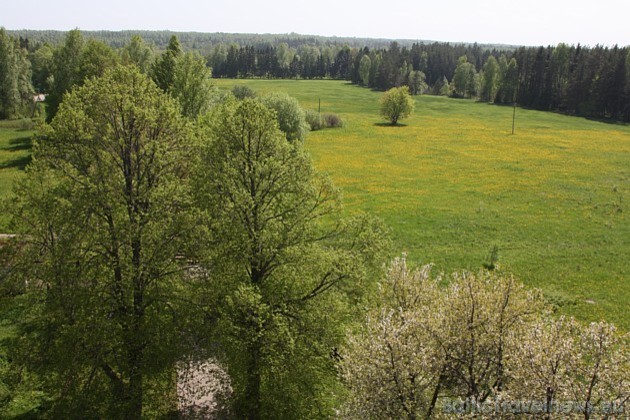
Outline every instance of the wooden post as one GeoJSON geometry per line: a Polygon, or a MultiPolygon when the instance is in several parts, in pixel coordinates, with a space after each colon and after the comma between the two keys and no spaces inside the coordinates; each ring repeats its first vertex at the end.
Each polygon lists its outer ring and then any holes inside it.
{"type": "Polygon", "coordinates": [[[512,133],[510,134],[514,135],[515,129],[515,116],[516,106],[516,102],[514,102],[513,105],[513,116],[512,129],[512,133]]]}

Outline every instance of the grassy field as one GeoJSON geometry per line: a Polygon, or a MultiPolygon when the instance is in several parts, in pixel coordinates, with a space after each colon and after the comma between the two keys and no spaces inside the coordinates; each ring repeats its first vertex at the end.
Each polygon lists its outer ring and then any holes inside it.
{"type": "MultiPolygon", "coordinates": [[[[30,161],[31,140],[33,133],[32,129],[32,124],[27,124],[21,121],[0,121],[0,198],[5,197],[11,193],[13,184],[18,177],[22,176],[24,168],[30,161]]],[[[8,221],[7,215],[0,213],[0,233],[6,233],[6,225],[8,221]]]]}
{"type": "Polygon", "coordinates": [[[303,107],[317,110],[320,98],[322,112],[335,112],[345,120],[346,127],[310,133],[306,143],[318,169],[328,173],[342,190],[347,212],[367,211],[383,218],[392,229],[397,249],[408,252],[408,258],[416,264],[433,262],[437,272],[480,268],[494,246],[498,247],[500,268],[514,274],[528,285],[541,288],[549,299],[560,307],[560,311],[587,320],[607,319],[630,330],[630,204],[630,127],[603,123],[545,112],[516,109],[516,134],[511,136],[512,108],[432,96],[417,97],[415,114],[398,127],[385,126],[378,114],[379,93],[338,81],[312,81],[218,80],[219,87],[226,89],[242,82],[259,92],[284,91],[298,98],[303,107]]]}
{"type": "MultiPolygon", "coordinates": [[[[397,127],[387,127],[377,113],[380,93],[336,81],[312,81],[218,80],[219,87],[228,89],[235,84],[246,84],[259,92],[284,91],[299,99],[303,107],[317,110],[320,99],[322,112],[335,112],[345,120],[345,128],[312,132],[305,142],[318,169],[328,173],[343,191],[347,213],[365,211],[383,218],[392,229],[396,250],[407,252],[409,260],[416,264],[433,262],[436,271],[450,272],[463,269],[479,269],[494,246],[498,247],[500,269],[511,272],[528,285],[542,288],[547,297],[560,307],[560,311],[587,320],[607,319],[630,331],[630,316],[626,313],[630,302],[630,127],[596,122],[544,112],[516,109],[516,135],[511,135],[512,108],[431,96],[417,97],[415,114],[397,127]]],[[[19,122],[0,122],[0,196],[6,196],[29,159],[31,131],[25,130],[19,122]]],[[[0,233],[6,230],[6,214],[0,216],[0,233]]]]}

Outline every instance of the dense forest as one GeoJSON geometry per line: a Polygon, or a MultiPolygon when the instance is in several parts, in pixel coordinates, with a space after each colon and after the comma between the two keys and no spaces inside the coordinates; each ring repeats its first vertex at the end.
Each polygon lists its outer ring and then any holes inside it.
{"type": "MultiPolygon", "coordinates": [[[[562,44],[544,47],[493,46],[473,44],[374,40],[355,38],[332,38],[297,35],[261,35],[176,33],[182,49],[195,52],[203,56],[214,77],[245,78],[260,78],[341,79],[379,90],[385,90],[395,86],[408,85],[414,94],[424,93],[476,98],[482,101],[511,104],[515,102],[521,106],[588,117],[630,122],[630,47],[588,47],[562,44]]],[[[53,52],[67,42],[66,33],[54,31],[11,31],[12,49],[23,57],[13,60],[15,67],[23,66],[25,58],[31,61],[33,86],[37,92],[51,92],[53,52]]],[[[170,32],[126,31],[116,32],[85,32],[88,47],[98,41],[102,54],[107,46],[121,54],[130,48],[130,39],[142,39],[149,49],[146,60],[151,63],[155,54],[165,50],[174,34],[170,32]]],[[[5,67],[8,52],[2,52],[0,59],[5,67]]]]}

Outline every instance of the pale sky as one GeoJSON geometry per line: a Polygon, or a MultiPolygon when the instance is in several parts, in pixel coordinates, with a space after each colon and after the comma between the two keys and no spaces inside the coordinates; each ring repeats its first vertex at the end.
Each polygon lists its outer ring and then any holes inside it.
{"type": "Polygon", "coordinates": [[[0,26],[10,29],[101,30],[121,30],[132,29],[240,33],[263,33],[284,34],[293,32],[301,34],[397,39],[432,40],[448,42],[475,42],[539,46],[561,43],[589,45],[630,45],[630,0],[476,0],[362,0],[309,0],[105,0],[95,2],[87,0],[0,0],[0,26]]]}

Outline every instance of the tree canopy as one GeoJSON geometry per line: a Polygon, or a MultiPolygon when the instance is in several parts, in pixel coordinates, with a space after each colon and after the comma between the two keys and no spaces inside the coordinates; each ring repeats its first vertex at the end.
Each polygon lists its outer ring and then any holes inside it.
{"type": "Polygon", "coordinates": [[[396,125],[399,119],[408,117],[414,111],[414,102],[409,93],[409,89],[406,85],[398,88],[393,88],[384,93],[380,101],[380,114],[382,116],[390,121],[391,125],[396,125]]]}
{"type": "Polygon", "coordinates": [[[169,387],[172,365],[182,353],[179,295],[185,272],[179,256],[185,254],[192,228],[189,192],[184,178],[192,134],[172,101],[135,67],[116,67],[67,94],[44,137],[40,138],[25,180],[20,184],[14,201],[15,231],[24,235],[23,263],[18,271],[32,300],[27,316],[19,326],[28,345],[21,345],[17,359],[42,377],[42,387],[53,399],[53,412],[67,416],[84,415],[87,411],[96,416],[138,418],[144,413],[144,405],[163,386],[169,387]]]}
{"type": "Polygon", "coordinates": [[[360,287],[366,268],[384,246],[383,227],[370,218],[362,217],[340,222],[338,218],[339,195],[329,179],[314,170],[309,157],[300,142],[289,143],[278,127],[275,113],[259,101],[247,98],[222,105],[207,124],[204,133],[205,145],[202,150],[195,187],[198,203],[207,213],[205,224],[214,239],[205,265],[208,270],[208,295],[211,302],[222,303],[216,333],[220,359],[224,360],[232,377],[235,396],[235,412],[238,417],[310,417],[319,412],[330,413],[332,408],[326,396],[335,386],[334,362],[328,355],[340,343],[345,317],[354,310],[346,303],[358,298],[368,285],[360,287]]]}

